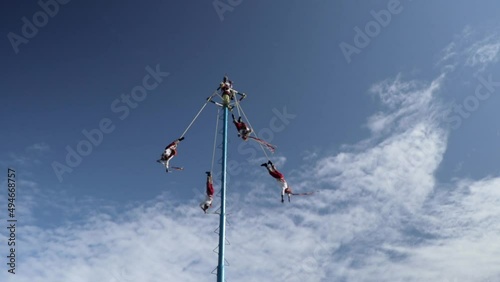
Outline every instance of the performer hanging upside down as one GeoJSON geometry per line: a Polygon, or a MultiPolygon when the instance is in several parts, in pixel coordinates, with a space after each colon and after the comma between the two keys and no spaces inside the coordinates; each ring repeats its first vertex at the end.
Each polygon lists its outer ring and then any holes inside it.
{"type": "Polygon", "coordinates": [[[182,137],[178,139],[167,145],[159,160],[156,161],[163,164],[164,164],[167,174],[169,171],[169,162],[176,154],[177,156],[177,146],[180,141],[184,140],[184,137],[182,137]]]}
{"type": "Polygon", "coordinates": [[[238,131],[238,137],[240,137],[244,140],[246,141],[252,131],[245,123],[241,121],[241,115],[237,121],[236,120],[234,114],[232,114],[233,122],[235,125],[238,131]]]}
{"type": "Polygon", "coordinates": [[[207,211],[212,205],[213,198],[214,192],[214,188],[213,188],[211,172],[207,171],[206,174],[207,174],[206,187],[206,200],[200,204],[201,209],[206,213],[207,213],[207,211]]]}
{"type": "Polygon", "coordinates": [[[286,194],[290,203],[291,199],[292,194],[293,195],[300,196],[304,196],[311,195],[315,193],[314,191],[310,192],[300,193],[293,193],[292,188],[289,186],[284,178],[283,174],[278,171],[270,160],[268,163],[264,163],[260,166],[265,166],[268,170],[269,174],[279,182],[282,188],[281,199],[282,202],[284,202],[284,194],[286,194]]]}
{"type": "Polygon", "coordinates": [[[279,182],[282,189],[281,196],[281,201],[283,204],[284,200],[284,196],[288,188],[289,193],[287,193],[290,202],[290,197],[292,192],[282,173],[277,170],[273,163],[270,160],[266,163],[261,164],[261,166],[265,166],[269,173],[269,174],[279,182]]]}
{"type": "Polygon", "coordinates": [[[246,125],[241,119],[241,115],[238,120],[236,120],[234,114],[232,114],[233,122],[235,125],[238,131],[238,137],[240,137],[245,141],[247,141],[249,137],[267,148],[270,152],[274,153],[276,146],[269,143],[264,140],[250,135],[253,132],[251,128],[246,125]]]}

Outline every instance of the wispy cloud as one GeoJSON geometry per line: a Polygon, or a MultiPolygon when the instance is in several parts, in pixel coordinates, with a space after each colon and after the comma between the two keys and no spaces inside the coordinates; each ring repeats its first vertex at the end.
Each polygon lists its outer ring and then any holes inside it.
{"type": "Polygon", "coordinates": [[[497,63],[500,57],[500,35],[495,32],[485,35],[479,33],[469,26],[466,26],[460,35],[455,38],[449,45],[442,50],[437,65],[440,66],[444,66],[444,70],[449,71],[461,66],[474,67],[476,74],[483,71],[492,64],[497,63]]]}
{"type": "Polygon", "coordinates": [[[371,116],[368,120],[367,126],[373,134],[386,134],[395,130],[399,130],[407,128],[419,120],[431,114],[431,119],[436,112],[436,105],[433,99],[440,86],[445,74],[443,74],[435,80],[428,84],[416,81],[403,81],[399,73],[395,78],[382,81],[373,85],[370,90],[372,93],[376,94],[382,103],[389,111],[381,111],[371,116]]]}
{"type": "Polygon", "coordinates": [[[50,151],[50,146],[43,142],[39,143],[35,143],[23,149],[23,151],[9,152],[8,151],[6,160],[0,161],[0,164],[6,166],[29,167],[33,165],[41,165],[43,156],[50,151]]]}
{"type": "MultiPolygon", "coordinates": [[[[299,188],[316,187],[322,189],[316,196],[294,198],[293,203],[282,205],[273,195],[279,192],[277,188],[272,191],[266,177],[231,187],[231,193],[248,190],[248,194],[241,192],[238,211],[229,216],[231,224],[227,234],[231,245],[227,247],[228,277],[237,277],[241,281],[439,281],[454,280],[480,281],[499,278],[499,241],[497,236],[500,226],[495,219],[500,216],[499,178],[480,180],[462,180],[445,187],[437,183],[434,176],[446,150],[447,132],[431,112],[436,110],[431,99],[440,86],[440,78],[428,83],[405,82],[398,78],[380,89],[381,98],[389,106],[378,115],[393,117],[390,130],[374,134],[369,141],[336,155],[320,158],[315,164],[316,175],[298,175],[294,185],[299,188]],[[424,103],[415,96],[427,97],[424,103]],[[392,85],[412,85],[398,88],[392,85]]],[[[122,213],[92,209],[98,205],[110,205],[90,200],[79,209],[81,220],[49,229],[30,224],[23,228],[19,244],[25,251],[21,264],[30,266],[19,270],[15,282],[32,281],[32,277],[38,277],[40,282],[51,281],[197,281],[214,279],[209,272],[216,266],[216,254],[212,252],[218,242],[214,230],[217,226],[218,216],[202,214],[196,203],[182,204],[169,200],[166,194],[148,202],[124,209],[122,213]]]]}
{"type": "MultiPolygon", "coordinates": [[[[8,164],[9,165],[23,166],[25,165],[33,161],[33,160],[28,157],[25,155],[21,155],[11,152],[7,154],[9,159],[8,164]]],[[[6,164],[8,163],[6,162],[5,162],[6,164]]]]}
{"type": "Polygon", "coordinates": [[[480,71],[484,70],[488,65],[498,62],[500,50],[500,39],[489,39],[484,42],[480,42],[475,44],[467,51],[468,57],[465,64],[469,66],[473,66],[474,67],[478,66],[480,71]],[[491,40],[494,42],[489,42],[491,40]]]}
{"type": "Polygon", "coordinates": [[[453,69],[457,66],[460,60],[465,48],[463,45],[469,44],[470,38],[473,36],[474,32],[471,26],[466,26],[460,34],[456,35],[454,39],[439,53],[436,65],[439,66],[445,66],[448,70],[453,69]]]}
{"type": "Polygon", "coordinates": [[[27,152],[41,153],[50,151],[50,146],[47,144],[43,142],[39,143],[36,143],[29,146],[26,149],[27,152]]]}
{"type": "MultiPolygon", "coordinates": [[[[314,169],[295,174],[290,183],[296,190],[319,189],[318,195],[294,198],[292,203],[279,204],[279,188],[271,186],[267,172],[262,171],[262,176],[232,183],[229,192],[230,197],[237,196],[239,208],[229,216],[230,227],[226,233],[231,244],[226,251],[230,265],[227,269],[228,280],[253,281],[498,281],[500,277],[500,222],[500,177],[496,176],[480,180],[462,179],[446,184],[439,183],[434,176],[442,161],[447,147],[449,131],[440,118],[441,108],[436,98],[447,76],[444,72],[431,81],[406,81],[402,74],[375,84],[370,89],[382,103],[382,108],[367,120],[372,134],[364,141],[341,148],[340,153],[312,159],[308,161],[314,169]]],[[[216,267],[216,254],[211,251],[217,246],[217,236],[213,231],[218,225],[218,216],[204,215],[198,207],[198,199],[185,203],[169,199],[166,193],[150,201],[123,208],[91,198],[77,202],[63,192],[56,203],[51,197],[41,198],[33,209],[47,207],[55,214],[62,213],[57,209],[71,210],[70,206],[78,206],[79,220],[63,223],[55,228],[26,223],[19,236],[19,245],[25,253],[21,256],[19,273],[14,278],[0,272],[0,281],[31,282],[35,276],[39,282],[66,281],[72,282],[89,281],[205,281],[215,279],[209,272],[216,267]]],[[[278,158],[277,165],[284,165],[286,158],[278,158]]],[[[0,240],[7,238],[2,234],[0,240]]]]}

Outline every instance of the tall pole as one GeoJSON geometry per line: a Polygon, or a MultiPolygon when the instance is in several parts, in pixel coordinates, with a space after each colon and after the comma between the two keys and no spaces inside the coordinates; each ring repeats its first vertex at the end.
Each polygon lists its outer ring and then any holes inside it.
{"type": "Polygon", "coordinates": [[[227,129],[228,107],[228,103],[224,103],[223,110],[223,141],[222,152],[223,156],[222,161],[221,191],[221,206],[220,211],[219,234],[218,264],[217,271],[217,282],[225,282],[225,272],[224,268],[225,260],[225,226],[226,218],[225,207],[226,185],[226,176],[227,154],[227,129]]]}

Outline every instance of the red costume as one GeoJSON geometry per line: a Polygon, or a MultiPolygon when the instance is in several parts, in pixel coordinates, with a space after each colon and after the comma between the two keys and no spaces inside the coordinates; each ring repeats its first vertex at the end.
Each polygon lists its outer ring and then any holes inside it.
{"type": "Polygon", "coordinates": [[[208,207],[209,209],[212,205],[214,190],[212,182],[212,177],[210,172],[205,172],[207,173],[206,188],[206,193],[207,195],[205,201],[200,204],[201,209],[206,213],[207,213],[208,207]]]}
{"type": "Polygon", "coordinates": [[[176,154],[177,156],[177,147],[178,143],[184,139],[184,137],[182,137],[174,141],[165,147],[165,149],[161,156],[161,157],[157,162],[161,163],[165,166],[166,170],[166,172],[169,172],[169,162],[176,154]]]}
{"type": "Polygon", "coordinates": [[[247,140],[249,136],[249,135],[252,131],[245,123],[241,121],[241,117],[240,116],[238,120],[235,119],[234,115],[232,115],[233,121],[238,131],[238,136],[241,136],[243,140],[247,140]]]}
{"type": "Polygon", "coordinates": [[[291,191],[284,177],[284,175],[277,170],[271,161],[268,161],[268,163],[264,163],[260,165],[263,166],[268,170],[269,174],[279,182],[282,190],[281,195],[281,201],[284,202],[284,198],[285,192],[288,196],[290,201],[290,195],[292,194],[285,191],[291,191]]]}

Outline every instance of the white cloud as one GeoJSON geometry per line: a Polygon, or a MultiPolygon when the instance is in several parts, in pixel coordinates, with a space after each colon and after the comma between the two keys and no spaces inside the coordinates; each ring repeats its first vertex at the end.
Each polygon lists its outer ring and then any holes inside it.
{"type": "Polygon", "coordinates": [[[462,49],[465,48],[462,45],[468,44],[472,37],[475,33],[471,26],[468,25],[467,24],[459,35],[455,36],[454,40],[449,43],[440,53],[436,65],[439,66],[444,65],[446,70],[454,70],[461,58],[463,51],[462,49]]]}
{"type": "MultiPolygon", "coordinates": [[[[373,136],[352,146],[344,146],[340,153],[310,161],[315,173],[301,169],[288,179],[297,192],[320,189],[318,195],[294,198],[292,203],[280,204],[279,189],[263,169],[259,177],[235,181],[229,189],[230,205],[236,204],[228,219],[232,223],[226,233],[230,242],[226,252],[230,266],[226,268],[228,281],[311,281],[498,281],[500,277],[500,222],[500,177],[477,180],[464,179],[446,184],[437,183],[434,175],[439,167],[447,147],[448,131],[441,123],[440,108],[435,97],[446,77],[443,73],[431,82],[403,81],[402,74],[374,85],[371,90],[379,96],[384,108],[367,120],[373,136]]],[[[56,227],[46,227],[28,222],[19,232],[19,270],[15,277],[0,272],[0,280],[20,282],[30,281],[49,282],[109,281],[114,282],[143,281],[208,281],[216,279],[209,272],[216,267],[216,254],[211,251],[217,246],[217,236],[213,231],[218,225],[218,216],[204,215],[198,206],[198,199],[186,203],[173,201],[164,194],[153,200],[126,208],[93,199],[77,200],[60,193],[57,198],[48,196],[28,206],[34,210],[48,206],[55,216],[66,210],[80,215],[79,220],[62,223],[56,227]]],[[[285,164],[286,158],[278,157],[276,162],[279,167],[285,164]]],[[[0,242],[7,238],[2,232],[0,242]]]]}
{"type": "MultiPolygon", "coordinates": [[[[260,179],[252,179],[251,185],[244,182],[232,186],[228,194],[236,200],[238,207],[229,217],[227,256],[230,266],[226,268],[227,278],[242,281],[330,281],[450,281],[464,279],[475,282],[498,278],[499,241],[497,236],[500,226],[496,220],[500,215],[500,178],[479,181],[465,180],[443,187],[435,182],[434,175],[446,150],[447,132],[441,128],[431,98],[440,85],[440,78],[428,84],[416,84],[400,81],[396,85],[413,85],[410,92],[406,87],[385,87],[390,93],[380,93],[389,103],[389,109],[378,114],[392,118],[391,129],[336,155],[324,157],[316,162],[316,175],[297,174],[293,184],[298,189],[322,188],[316,196],[295,197],[292,203],[279,204],[279,189],[271,184],[266,174],[260,179]]],[[[213,231],[218,225],[218,216],[201,214],[197,199],[187,204],[173,202],[164,196],[128,209],[123,213],[93,209],[103,203],[88,200],[85,205],[69,200],[61,200],[57,206],[80,206],[81,221],[50,228],[28,225],[23,228],[19,241],[21,266],[14,278],[0,273],[1,281],[30,281],[36,276],[40,282],[51,281],[203,281],[216,279],[209,272],[216,267],[216,254],[212,252],[217,243],[217,236],[213,231]]]]}
{"type": "Polygon", "coordinates": [[[491,33],[487,35],[481,35],[469,26],[466,26],[460,35],[455,38],[451,43],[441,51],[438,61],[436,65],[443,67],[443,71],[447,72],[455,70],[458,66],[466,66],[474,68],[476,73],[484,71],[490,65],[498,62],[500,51],[500,36],[496,33],[491,33]],[[474,40],[474,37],[479,37],[482,36],[484,37],[478,40],[474,40]]]}
{"type": "Polygon", "coordinates": [[[26,147],[22,153],[16,152],[11,152],[7,153],[8,161],[0,161],[0,164],[6,166],[26,167],[30,167],[34,165],[38,165],[42,164],[41,157],[46,153],[50,151],[50,147],[46,143],[40,142],[42,143],[36,143],[26,147]]]}
{"type": "Polygon", "coordinates": [[[319,155],[317,151],[318,150],[307,150],[303,153],[302,160],[305,161],[311,161],[316,159],[320,156],[319,155]]]}
{"type": "Polygon", "coordinates": [[[390,244],[384,244],[383,249],[404,255],[405,259],[396,263],[391,263],[382,256],[378,256],[379,265],[384,265],[388,273],[377,273],[378,277],[383,281],[498,281],[500,274],[498,267],[500,263],[500,241],[497,235],[500,230],[500,225],[496,219],[500,216],[500,209],[498,205],[500,198],[499,184],[500,178],[495,178],[476,181],[462,181],[449,188],[454,190],[438,190],[437,196],[432,198],[426,205],[426,210],[416,217],[414,223],[417,232],[421,232],[431,239],[421,240],[416,245],[403,242],[394,242],[390,244]]]}
{"type": "Polygon", "coordinates": [[[43,142],[39,143],[36,143],[31,145],[26,148],[26,151],[36,152],[37,153],[41,153],[45,152],[50,151],[50,146],[47,144],[43,142]]]}
{"type": "Polygon", "coordinates": [[[367,125],[371,132],[376,135],[381,134],[386,134],[394,130],[398,130],[410,127],[413,124],[431,114],[430,118],[435,118],[437,107],[433,100],[435,92],[437,92],[441,83],[445,76],[444,74],[439,77],[428,85],[415,81],[403,82],[400,74],[393,79],[389,79],[376,84],[371,87],[370,91],[378,96],[383,104],[390,111],[381,111],[369,117],[367,125]]]}
{"type": "Polygon", "coordinates": [[[497,41],[493,43],[478,43],[473,45],[468,51],[468,57],[466,61],[466,65],[475,67],[478,66],[480,70],[484,70],[490,64],[498,62],[500,50],[500,42],[497,41]]]}
{"type": "Polygon", "coordinates": [[[33,161],[29,157],[17,154],[12,152],[8,154],[9,159],[10,159],[8,163],[9,163],[9,166],[13,165],[20,166],[24,166],[33,161]]]}

